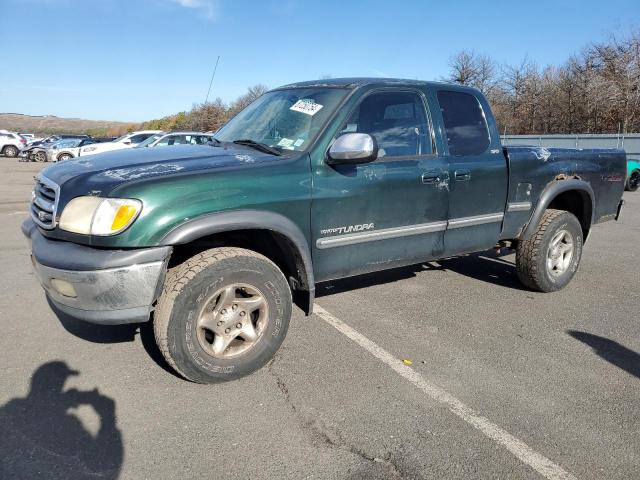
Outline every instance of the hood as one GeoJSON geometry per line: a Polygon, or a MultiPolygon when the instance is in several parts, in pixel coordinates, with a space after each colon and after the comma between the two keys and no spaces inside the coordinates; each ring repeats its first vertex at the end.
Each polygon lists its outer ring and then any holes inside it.
{"type": "Polygon", "coordinates": [[[42,175],[59,185],[66,196],[85,195],[90,192],[101,192],[105,194],[125,183],[158,176],[208,170],[226,167],[239,167],[278,161],[287,157],[280,157],[237,146],[184,145],[152,148],[130,148],[81,157],[52,165],[42,171],[42,175]]]}

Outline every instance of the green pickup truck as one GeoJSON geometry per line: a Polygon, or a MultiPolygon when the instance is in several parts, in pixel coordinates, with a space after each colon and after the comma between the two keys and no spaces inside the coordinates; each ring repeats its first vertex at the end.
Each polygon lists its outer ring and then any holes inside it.
{"type": "Polygon", "coordinates": [[[503,148],[488,101],[477,90],[453,85],[408,80],[352,78],[302,82],[275,89],[258,98],[219,130],[209,145],[117,151],[63,162],[44,169],[36,179],[30,215],[21,228],[31,242],[33,266],[54,310],[94,323],[107,324],[153,321],[156,340],[168,363],[187,380],[206,383],[235,379],[261,368],[272,358],[285,338],[294,303],[311,315],[316,283],[497,247],[515,248],[517,273],[525,287],[544,292],[558,291],[570,281],[579,265],[584,241],[595,224],[618,218],[626,177],[626,157],[622,150],[577,150],[518,146],[503,148]]]}

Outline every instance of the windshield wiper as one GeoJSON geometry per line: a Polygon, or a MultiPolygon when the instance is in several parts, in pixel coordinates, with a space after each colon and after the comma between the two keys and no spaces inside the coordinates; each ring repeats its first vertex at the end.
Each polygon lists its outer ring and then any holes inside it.
{"type": "Polygon", "coordinates": [[[249,139],[239,139],[233,141],[234,144],[243,145],[248,146],[265,153],[269,153],[277,156],[281,156],[283,154],[279,150],[264,143],[259,142],[249,139]]]}

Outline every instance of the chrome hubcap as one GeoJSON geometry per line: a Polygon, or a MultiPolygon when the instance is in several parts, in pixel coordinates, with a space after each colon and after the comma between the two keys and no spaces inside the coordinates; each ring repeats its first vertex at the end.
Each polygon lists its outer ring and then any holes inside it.
{"type": "Polygon", "coordinates": [[[202,348],[210,355],[217,358],[229,358],[245,353],[256,345],[262,337],[268,323],[268,304],[263,294],[256,287],[246,284],[234,284],[221,288],[206,300],[197,322],[197,337],[202,348]]]}
{"type": "Polygon", "coordinates": [[[574,254],[574,242],[570,233],[564,229],[555,234],[550,244],[547,255],[547,268],[550,274],[554,276],[559,276],[566,272],[570,265],[574,254]]]}

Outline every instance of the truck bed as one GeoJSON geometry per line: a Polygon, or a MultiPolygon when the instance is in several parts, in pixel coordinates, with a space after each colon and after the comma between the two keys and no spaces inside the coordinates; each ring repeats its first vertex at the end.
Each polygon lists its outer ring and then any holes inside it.
{"type": "Polygon", "coordinates": [[[595,193],[591,217],[593,224],[614,219],[616,215],[619,201],[623,191],[626,177],[626,155],[623,149],[584,149],[550,148],[522,145],[503,147],[509,168],[509,183],[507,205],[522,205],[521,210],[506,211],[502,238],[516,238],[523,225],[527,223],[542,194],[551,182],[572,179],[577,179],[588,183],[595,193]],[[530,203],[530,209],[525,208],[526,203],[530,203]]]}

